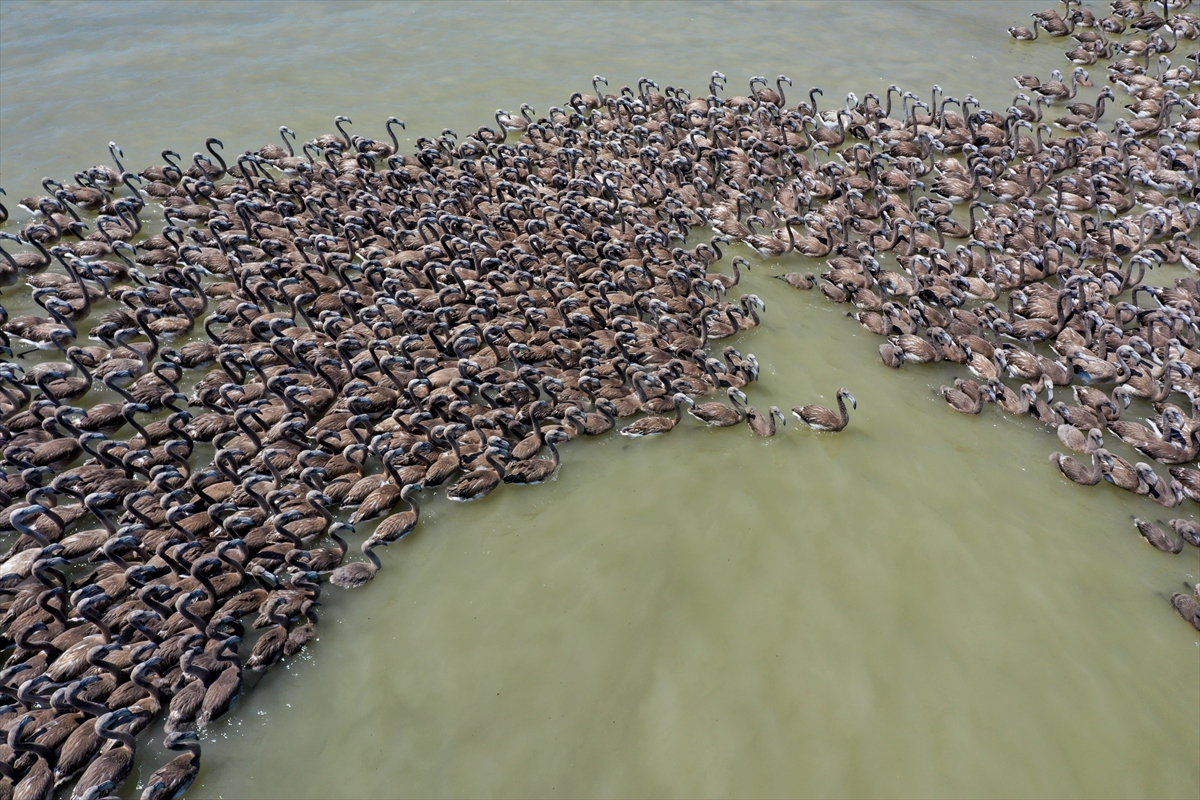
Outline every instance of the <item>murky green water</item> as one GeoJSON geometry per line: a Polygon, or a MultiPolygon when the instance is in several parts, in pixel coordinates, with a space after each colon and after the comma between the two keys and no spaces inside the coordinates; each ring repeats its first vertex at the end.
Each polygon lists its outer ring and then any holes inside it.
{"type": "MultiPolygon", "coordinates": [[[[847,432],[832,437],[789,428],[772,441],[689,423],[663,439],[574,442],[557,481],[537,487],[510,487],[467,507],[429,499],[417,534],[382,552],[387,569],[364,591],[325,590],[320,638],[299,661],[273,671],[207,738],[195,797],[569,796],[1197,796],[1200,792],[1200,642],[1165,599],[1200,572],[1196,548],[1174,557],[1153,551],[1131,528],[1129,516],[1170,513],[1106,485],[1088,490],[1065,482],[1045,458],[1061,445],[1031,423],[1004,418],[992,407],[977,419],[951,413],[932,390],[956,374],[948,367],[883,368],[873,338],[815,293],[794,292],[770,275],[820,265],[791,257],[757,265],[745,281],[770,307],[761,327],[729,343],[756,354],[765,369],[750,398],[759,408],[831,401],[838,386],[848,386],[860,401],[847,432]]],[[[308,139],[345,112],[362,134],[380,138],[390,113],[408,121],[407,139],[488,124],[494,109],[529,102],[541,113],[604,73],[615,88],[644,76],[700,91],[715,68],[742,85],[750,75],[789,74],[799,91],[820,84],[826,106],[896,83],[926,96],[932,83],[1000,109],[1012,101],[1011,75],[1064,68],[1062,41],[1018,46],[1003,32],[1046,2],[691,4],[26,4],[5,0],[0,6],[0,178],[11,199],[35,192],[39,181],[106,160],[105,143],[115,139],[139,170],[167,146],[188,155],[214,134],[234,153],[272,141],[281,123],[308,139]]],[[[146,745],[146,769],[161,761],[156,745],[146,745]]],[[[6,290],[10,313],[23,306],[6,290]]]]}

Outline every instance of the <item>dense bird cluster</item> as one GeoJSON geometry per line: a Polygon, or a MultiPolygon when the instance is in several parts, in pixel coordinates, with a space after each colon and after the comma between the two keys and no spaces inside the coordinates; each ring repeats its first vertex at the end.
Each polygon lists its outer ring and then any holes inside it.
{"type": "MultiPolygon", "coordinates": [[[[746,424],[754,435],[773,436],[782,411],[758,412],[741,391],[759,376],[757,361],[728,346],[715,358],[709,344],[755,326],[765,305],[753,294],[730,299],[738,277],[710,271],[726,238],[687,247],[692,230],[761,195],[760,164],[739,144],[748,104],[783,110],[758,100],[694,99],[646,80],[619,94],[575,96],[545,119],[505,116],[460,141],[449,131],[403,155],[390,119],[391,146],[348,134],[346,117],[294,156],[290,137],[226,164],[214,138],[186,169],[169,151],[162,164],[131,175],[112,144],[113,166],[96,166],[19,203],[40,215],[14,237],[31,250],[5,255],[10,283],[22,280],[45,313],[4,320],[5,347],[57,350],[60,358],[23,369],[19,357],[0,366],[5,505],[0,528],[14,533],[0,566],[8,656],[0,683],[6,698],[4,786],[22,796],[44,796],[72,780],[77,798],[118,788],[131,772],[137,734],[161,718],[171,746],[189,751],[147,779],[144,797],[172,796],[193,778],[200,762],[195,733],[226,713],[242,691],[244,671],[261,672],[303,648],[313,634],[323,582],[350,588],[370,582],[382,564],[376,550],[410,533],[418,522],[417,492],[441,486],[454,501],[479,500],[501,484],[536,484],[554,476],[565,441],[607,433],[619,418],[650,412],[619,430],[632,438],[666,433],[689,414],[712,427],[746,424]],[[379,520],[360,548],[366,560],[344,563],[354,526],[379,520]],[[141,231],[151,197],[161,205],[165,226],[151,237],[141,231]],[[693,400],[724,389],[732,405],[693,400]]],[[[842,430],[854,397],[841,389],[835,410],[810,404],[793,411],[818,431],[842,430]]]]}
{"type": "MultiPolygon", "coordinates": [[[[619,418],[648,413],[619,430],[632,438],[669,432],[688,414],[709,425],[774,436],[781,409],[755,410],[742,391],[760,376],[756,358],[711,343],[757,326],[764,303],[753,293],[732,297],[747,261],[734,257],[729,275],[716,269],[725,249],[741,242],[766,258],[791,254],[827,260],[827,272],[780,274],[789,285],[857,306],[856,320],[887,340],[879,351],[889,366],[952,360],[975,375],[941,391],[954,410],[978,414],[986,402],[1046,424],[1092,465],[1056,453],[1054,463],[1076,483],[1111,483],[1170,507],[1200,498],[1200,419],[1195,416],[1197,282],[1154,288],[1142,280],[1158,264],[1200,265],[1192,235],[1199,221],[1197,57],[1175,67],[1166,53],[1200,35],[1196,18],[1163,6],[1167,20],[1122,44],[1081,7],[1039,16],[1035,31],[1068,28],[1096,59],[1137,52],[1109,67],[1114,86],[1134,96],[1132,117],[1102,131],[1104,91],[1094,107],[1074,104],[1059,137],[1040,117],[1091,79],[1079,68],[1069,84],[1018,77],[1026,93],[1001,114],[935,91],[929,103],[897,88],[821,111],[815,87],[800,104],[787,101],[788,78],[751,80],[748,95],[731,97],[719,72],[702,97],[646,79],[613,94],[602,77],[541,119],[527,105],[462,138],[448,129],[404,155],[391,117],[385,143],[348,132],[349,118],[295,151],[293,131],[228,165],[215,138],[187,164],[173,152],[136,176],[123,167],[120,147],[110,144],[113,164],[86,169],[19,204],[37,214],[0,259],[0,284],[24,283],[45,314],[3,319],[3,347],[58,350],[58,359],[24,369],[17,357],[0,364],[1,526],[11,544],[0,560],[1,628],[10,653],[0,674],[0,796],[43,797],[74,780],[74,798],[114,793],[131,773],[138,733],[162,720],[170,748],[187,751],[146,779],[143,797],[174,797],[199,770],[197,733],[236,703],[246,671],[261,672],[301,650],[313,635],[324,581],[349,588],[369,583],[382,564],[376,550],[412,532],[419,519],[417,492],[441,486],[452,500],[480,499],[503,483],[534,484],[554,476],[564,442],[615,430],[619,418]],[[1131,464],[1103,446],[1106,431],[1135,446],[1149,461],[1131,464]],[[361,560],[346,562],[349,536],[369,522],[361,560]],[[1156,414],[1140,423],[1127,418],[1132,400],[1152,402],[1156,414]],[[151,201],[162,207],[162,230],[143,231],[151,201]],[[1075,404],[1053,403],[1052,387],[1072,385],[1075,404]],[[718,391],[730,402],[695,402],[718,391]],[[1150,462],[1170,467],[1168,483],[1150,462]]],[[[840,388],[836,408],[797,406],[792,414],[817,431],[843,430],[855,398],[840,388]]],[[[1192,523],[1174,520],[1179,539],[1139,519],[1141,534],[1162,551],[1200,543],[1192,523]]],[[[1174,607],[1200,628],[1196,600],[1177,593],[1174,607]]],[[[1147,11],[1120,0],[1114,19],[1143,19],[1147,11]]]]}
{"type": "MultiPolygon", "coordinates": [[[[1200,498],[1200,473],[1193,464],[1200,454],[1200,431],[1193,371],[1200,361],[1195,349],[1196,305],[1200,298],[1195,279],[1177,279],[1171,289],[1142,284],[1145,268],[1175,262],[1194,272],[1200,269],[1200,253],[1192,234],[1200,216],[1200,169],[1195,145],[1200,136],[1200,97],[1192,88],[1200,82],[1200,18],[1171,10],[1188,7],[1191,1],[1151,3],[1114,0],[1111,15],[1101,18],[1077,0],[1066,0],[1064,15],[1055,8],[1033,13],[1034,28],[1010,27],[1012,38],[1032,42],[1042,30],[1052,37],[1071,37],[1079,46],[1065,55],[1076,67],[1071,87],[1063,86],[1061,74],[1053,74],[1049,89],[1034,76],[1016,76],[1017,86],[1040,95],[1035,119],[1041,122],[1041,103],[1074,98],[1084,67],[1107,61],[1108,80],[1131,99],[1111,129],[1112,137],[1097,135],[1106,100],[1116,102],[1115,92],[1106,86],[1094,104],[1067,104],[1068,114],[1053,121],[1061,129],[1089,133],[1088,144],[1102,147],[1091,163],[1101,164],[1109,147],[1122,152],[1119,179],[1131,190],[1111,195],[1103,179],[1082,195],[1084,211],[1095,210],[1091,236],[1079,239],[1090,248],[1074,252],[1106,262],[1088,272],[1104,281],[1109,256],[1129,258],[1128,278],[1135,264],[1140,271],[1136,281],[1125,281],[1132,297],[1117,314],[1088,319],[1091,304],[1075,296],[1068,306],[1086,320],[1072,328],[1098,344],[1080,354],[1071,346],[1068,316],[1056,308],[1055,365],[1040,375],[1048,393],[1057,367],[1065,367],[1083,383],[1118,383],[1108,399],[1093,386],[1075,384],[1073,390],[1078,405],[1099,414],[1085,419],[1063,404],[1037,409],[1034,392],[1022,387],[1031,404],[1024,412],[1057,429],[1064,444],[1091,457],[1091,466],[1057,452],[1050,459],[1071,480],[1087,486],[1106,481],[1171,508],[1200,498]],[[1104,428],[1149,460],[1132,464],[1102,447],[1104,428]],[[1150,401],[1155,413],[1142,423],[1121,419],[1116,400],[1128,409],[1131,396],[1150,401]],[[1192,43],[1181,67],[1173,68],[1169,54],[1188,41],[1192,43]],[[1187,398],[1192,413],[1187,415],[1168,399],[1177,392],[1187,398]],[[1183,226],[1166,222],[1166,208],[1183,213],[1183,226]],[[1153,141],[1139,160],[1130,141],[1153,141]],[[1165,484],[1150,461],[1166,466],[1173,480],[1165,484]],[[1103,226],[1123,231],[1104,243],[1103,226]],[[1139,290],[1149,298],[1148,306],[1137,305],[1139,290]],[[1178,107],[1183,117],[1172,124],[1171,114],[1178,107]],[[1107,366],[1088,360],[1104,356],[1107,366]]],[[[1179,555],[1186,543],[1200,547],[1200,525],[1181,517],[1156,524],[1135,517],[1132,522],[1144,540],[1160,551],[1179,555]]],[[[1170,599],[1174,609],[1200,631],[1200,582],[1188,593],[1174,592],[1170,599]]],[[[1022,371],[1000,362],[1012,376],[1026,378],[1022,371]]],[[[984,390],[988,400],[997,401],[995,392],[984,390]]],[[[1093,176],[1106,170],[1087,166],[1093,176]]]]}
{"type": "MultiPolygon", "coordinates": [[[[1108,64],[1109,82],[1130,97],[1129,114],[1101,130],[1105,101],[1117,97],[1107,86],[1092,104],[1074,101],[1053,125],[1073,135],[1057,136],[1042,111],[1077,97],[1078,86],[1091,86],[1090,74],[1077,65],[1068,86],[1056,70],[1047,83],[1029,74],[1013,78],[1021,92],[1003,115],[980,108],[974,97],[947,98],[936,85],[929,103],[891,86],[882,109],[874,96],[836,111],[810,137],[824,145],[859,140],[830,160],[775,184],[765,212],[717,219],[717,226],[766,255],[791,252],[830,259],[822,276],[796,272],[779,276],[796,289],[819,288],[828,300],[858,307],[851,315],[867,330],[886,339],[878,353],[888,367],[939,362],[961,364],[970,372],[939,391],[954,411],[978,415],[989,402],[1010,416],[1030,416],[1091,463],[1057,452],[1049,460],[1070,480],[1089,487],[1106,482],[1172,509],[1200,499],[1200,418],[1199,286],[1193,277],[1177,277],[1169,288],[1145,282],[1148,270],[1173,264],[1200,271],[1195,235],[1200,219],[1200,167],[1195,144],[1200,135],[1200,52],[1193,48],[1183,64],[1173,67],[1168,52],[1200,38],[1200,19],[1162,4],[1163,17],[1134,2],[1114,2],[1114,15],[1102,20],[1072,0],[1061,17],[1056,9],[1035,13],[1036,29],[1010,28],[1017,40],[1072,35],[1081,46],[1067,58],[1089,66],[1123,53],[1137,54],[1108,64]],[[1108,432],[1145,459],[1133,463],[1103,446],[1108,432]],[[901,120],[890,117],[893,93],[905,100],[901,120]],[[1069,387],[1073,405],[1054,398],[1055,387],[1069,387]],[[1148,412],[1140,421],[1128,418],[1134,400],[1148,412]],[[752,226],[770,227],[772,217],[784,224],[766,236],[752,226]],[[888,252],[899,270],[884,269],[879,259],[888,252]],[[959,205],[968,205],[967,221],[952,216],[959,205]],[[1124,31],[1145,36],[1116,39],[1124,31]],[[828,201],[814,210],[815,196],[828,201]]],[[[1134,526],[1158,550],[1179,555],[1187,543],[1200,547],[1200,525],[1182,517],[1157,525],[1135,517],[1134,526]]],[[[1171,603],[1183,617],[1200,630],[1200,587],[1172,594],[1171,603]]]]}

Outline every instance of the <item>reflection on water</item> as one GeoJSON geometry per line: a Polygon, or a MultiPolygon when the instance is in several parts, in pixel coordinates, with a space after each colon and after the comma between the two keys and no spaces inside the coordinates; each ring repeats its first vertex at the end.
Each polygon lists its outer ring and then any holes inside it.
{"type": "MultiPolygon", "coordinates": [[[[614,435],[565,447],[560,478],[539,487],[509,487],[466,507],[429,497],[417,533],[382,552],[386,568],[369,588],[349,594],[327,589],[320,638],[299,661],[274,671],[208,736],[195,797],[352,797],[413,795],[1197,796],[1200,791],[1200,643],[1168,606],[1165,593],[1200,574],[1196,549],[1174,557],[1152,551],[1129,525],[1130,514],[1161,516],[1160,508],[1105,486],[1087,489],[1066,483],[1045,458],[1059,443],[1030,422],[952,414],[932,390],[956,374],[948,367],[883,368],[873,338],[814,293],[796,292],[770,276],[820,266],[794,256],[765,263],[745,251],[755,267],[744,282],[769,305],[761,327],[730,342],[764,365],[750,398],[759,408],[831,401],[838,386],[850,387],[860,402],[845,433],[824,436],[790,426],[773,440],[750,438],[743,428],[707,431],[690,418],[669,437],[636,442],[614,435]]],[[[358,132],[381,139],[388,114],[406,119],[406,143],[449,127],[465,131],[490,122],[493,109],[529,102],[542,113],[601,73],[616,87],[645,75],[699,91],[715,68],[736,84],[755,74],[789,74],[800,89],[820,84],[830,106],[848,91],[881,93],[892,82],[926,95],[932,82],[1001,109],[1012,99],[1011,75],[1062,67],[1062,47],[1013,44],[1003,31],[1046,3],[530,4],[251,5],[33,4],[0,5],[0,171],[11,198],[31,193],[41,179],[101,161],[110,138],[140,167],[167,146],[188,154],[214,134],[234,153],[272,141],[281,123],[308,139],[345,112],[358,132]]],[[[146,747],[148,769],[164,760],[156,742],[146,747]]]]}

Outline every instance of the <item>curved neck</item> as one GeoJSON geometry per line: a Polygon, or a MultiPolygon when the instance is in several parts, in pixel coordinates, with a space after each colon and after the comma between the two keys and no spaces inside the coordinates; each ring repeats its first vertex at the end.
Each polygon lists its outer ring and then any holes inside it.
{"type": "Polygon", "coordinates": [[[136,740],[130,732],[114,730],[109,728],[97,728],[98,735],[104,738],[119,742],[127,748],[131,753],[136,751],[136,740]]]}
{"type": "Polygon", "coordinates": [[[506,472],[504,464],[498,460],[495,453],[487,453],[485,459],[491,466],[496,473],[502,478],[505,476],[506,472]]]}
{"type": "Polygon", "coordinates": [[[97,717],[103,716],[109,711],[107,707],[101,704],[84,700],[78,697],[83,689],[74,690],[73,688],[68,696],[68,703],[83,713],[97,717]]]}
{"type": "Polygon", "coordinates": [[[411,511],[414,515],[419,517],[420,511],[420,505],[410,492],[408,496],[404,498],[410,507],[411,511]]]}

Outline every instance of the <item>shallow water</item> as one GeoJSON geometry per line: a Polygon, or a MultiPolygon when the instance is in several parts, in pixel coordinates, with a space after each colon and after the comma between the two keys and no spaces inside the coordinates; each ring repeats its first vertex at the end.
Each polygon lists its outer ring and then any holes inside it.
{"type": "MultiPolygon", "coordinates": [[[[386,568],[371,586],[351,593],[326,588],[320,637],[301,658],[270,673],[232,714],[205,735],[204,769],[191,797],[574,796],[1197,796],[1200,792],[1200,641],[1165,599],[1200,574],[1198,550],[1159,554],[1137,537],[1129,517],[1178,515],[1107,486],[1086,489],[1066,482],[1046,459],[1061,444],[1031,422],[1006,419],[993,407],[975,419],[953,414],[932,390],[956,376],[952,367],[883,368],[872,337],[815,293],[795,292],[770,275],[821,266],[795,256],[763,262],[744,252],[756,266],[740,287],[759,294],[770,308],[759,328],[726,343],[757,354],[764,376],[749,392],[758,408],[831,401],[838,386],[850,387],[860,404],[844,434],[818,435],[791,425],[773,440],[752,439],[744,429],[703,430],[691,419],[666,438],[632,441],[615,435],[566,447],[558,480],[538,487],[510,487],[465,507],[428,492],[417,533],[381,552],[386,568]]],[[[493,109],[529,102],[541,113],[604,73],[614,89],[645,75],[701,93],[713,68],[730,75],[730,92],[752,75],[789,74],[799,97],[811,84],[824,87],[823,108],[894,82],[927,98],[932,82],[1000,109],[1013,99],[1010,75],[1064,69],[1062,40],[1016,45],[1004,33],[1046,2],[691,4],[30,4],[0,3],[0,182],[15,199],[35,192],[39,179],[106,161],[105,142],[115,139],[138,170],[168,146],[188,155],[214,134],[234,153],[272,141],[283,123],[307,140],[347,113],[358,133],[379,137],[390,113],[408,122],[407,139],[490,124],[493,109]]],[[[155,743],[145,745],[144,775],[163,760],[155,743]]],[[[12,314],[23,308],[10,289],[3,299],[12,314]]]]}

